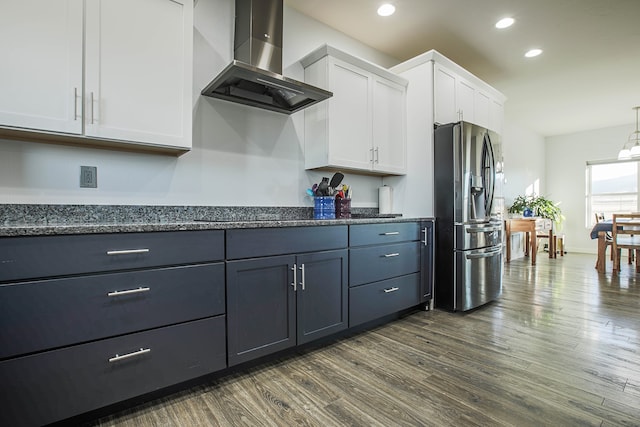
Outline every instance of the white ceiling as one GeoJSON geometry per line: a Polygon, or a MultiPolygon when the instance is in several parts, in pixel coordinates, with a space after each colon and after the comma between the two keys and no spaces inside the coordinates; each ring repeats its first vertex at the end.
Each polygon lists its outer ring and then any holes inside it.
{"type": "Polygon", "coordinates": [[[507,95],[506,118],[546,136],[562,134],[632,123],[629,132],[633,130],[636,115],[631,108],[640,104],[640,0],[387,0],[396,6],[396,13],[387,19],[377,16],[376,9],[384,0],[285,0],[285,4],[378,50],[396,58],[401,62],[431,49],[435,49],[507,95]],[[506,15],[516,19],[515,25],[505,30],[495,30],[494,23],[506,15]],[[536,46],[545,51],[541,56],[530,59],[524,58],[525,51],[536,46]]]}

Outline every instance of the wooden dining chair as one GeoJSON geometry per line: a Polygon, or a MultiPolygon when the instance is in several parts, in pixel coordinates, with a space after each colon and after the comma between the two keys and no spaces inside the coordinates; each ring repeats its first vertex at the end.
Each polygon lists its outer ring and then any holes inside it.
{"type": "Polygon", "coordinates": [[[620,272],[620,249],[627,249],[635,252],[636,268],[636,272],[640,272],[640,264],[638,261],[638,256],[640,253],[640,212],[637,213],[613,214],[612,231],[612,244],[613,266],[613,273],[616,274],[620,272]]]}
{"type": "MultiPolygon", "coordinates": [[[[605,237],[606,247],[608,247],[612,246],[612,232],[606,232],[605,237]]],[[[605,217],[604,213],[600,212],[595,212],[595,218],[597,223],[605,221],[605,217]]],[[[633,249],[628,249],[628,262],[629,264],[633,263],[634,259],[634,253],[633,249]]],[[[613,261],[614,259],[613,250],[609,258],[613,261]]],[[[606,254],[606,249],[605,247],[605,256],[606,254]]]]}

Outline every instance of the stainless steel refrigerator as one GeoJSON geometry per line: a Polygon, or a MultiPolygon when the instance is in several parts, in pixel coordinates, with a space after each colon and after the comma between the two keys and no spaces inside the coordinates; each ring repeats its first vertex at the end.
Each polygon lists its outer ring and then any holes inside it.
{"type": "Polygon", "coordinates": [[[499,209],[502,187],[501,176],[502,159],[500,139],[498,135],[481,127],[464,122],[436,126],[434,140],[434,207],[436,226],[434,303],[436,307],[457,311],[471,310],[499,297],[502,292],[502,243],[503,223],[499,209]]]}

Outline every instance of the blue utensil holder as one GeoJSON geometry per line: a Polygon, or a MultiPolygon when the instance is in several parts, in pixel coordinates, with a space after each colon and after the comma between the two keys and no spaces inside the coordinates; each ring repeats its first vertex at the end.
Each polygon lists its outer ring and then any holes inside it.
{"type": "Polygon", "coordinates": [[[314,198],[314,219],[335,219],[335,198],[331,196],[319,196],[314,198]]]}

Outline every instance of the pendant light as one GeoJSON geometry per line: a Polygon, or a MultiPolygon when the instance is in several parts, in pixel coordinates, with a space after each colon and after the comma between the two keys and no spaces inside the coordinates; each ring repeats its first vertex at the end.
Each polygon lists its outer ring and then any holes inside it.
{"type": "Polygon", "coordinates": [[[618,160],[626,160],[637,157],[640,157],[640,134],[638,118],[638,111],[640,110],[640,106],[637,106],[632,109],[636,111],[636,126],[635,131],[630,134],[627,141],[623,146],[618,155],[618,160]]]}

